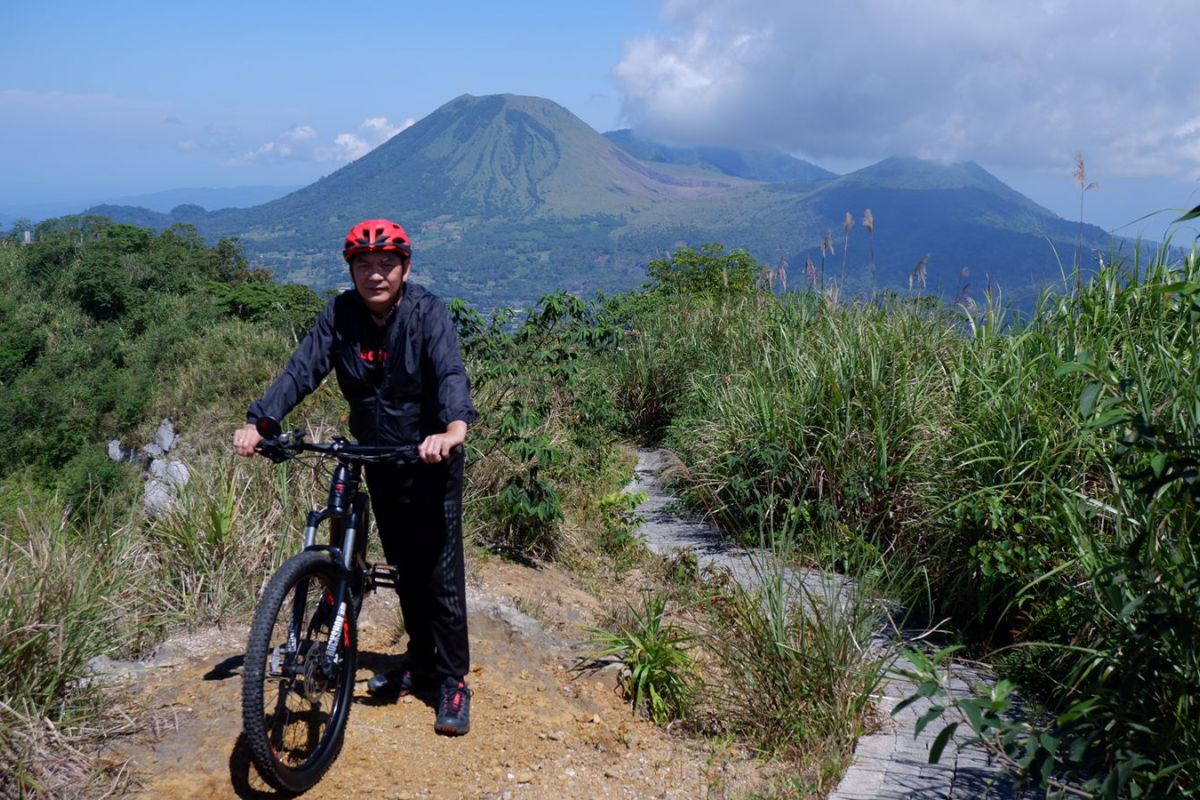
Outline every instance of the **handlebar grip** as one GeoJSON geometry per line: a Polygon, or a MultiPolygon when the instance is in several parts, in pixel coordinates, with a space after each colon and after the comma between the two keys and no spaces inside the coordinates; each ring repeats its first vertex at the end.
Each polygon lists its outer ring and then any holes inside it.
{"type": "Polygon", "coordinates": [[[266,439],[274,439],[281,435],[282,429],[280,421],[272,417],[263,416],[256,421],[255,426],[260,436],[266,439]]]}

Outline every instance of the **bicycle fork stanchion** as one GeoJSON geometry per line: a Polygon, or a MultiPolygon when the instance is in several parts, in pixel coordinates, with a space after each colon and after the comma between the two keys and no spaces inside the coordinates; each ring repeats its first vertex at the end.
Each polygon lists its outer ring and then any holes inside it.
{"type": "Polygon", "coordinates": [[[300,628],[303,624],[307,594],[307,578],[297,584],[293,600],[293,607],[288,629],[286,647],[281,666],[286,674],[288,666],[294,668],[296,656],[299,650],[299,643],[303,634],[300,628]]]}
{"type": "Polygon", "coordinates": [[[316,544],[316,536],[318,527],[321,521],[324,517],[322,513],[316,510],[308,512],[304,536],[304,549],[308,549],[316,544]]]}
{"type": "Polygon", "coordinates": [[[343,515],[344,521],[340,554],[342,569],[339,574],[336,593],[337,606],[325,656],[330,670],[337,669],[339,645],[349,645],[345,618],[349,601],[360,599],[362,595],[362,581],[355,563],[355,555],[360,523],[365,517],[367,497],[357,493],[360,479],[360,466],[339,465],[332,482],[329,500],[329,508],[333,513],[343,515]],[[350,508],[346,508],[346,496],[352,497],[350,508]]]}

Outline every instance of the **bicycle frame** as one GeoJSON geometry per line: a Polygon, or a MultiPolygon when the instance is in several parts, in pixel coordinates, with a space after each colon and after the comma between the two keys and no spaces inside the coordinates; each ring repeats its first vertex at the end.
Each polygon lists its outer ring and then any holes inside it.
{"type": "MultiPolygon", "coordinates": [[[[325,508],[308,512],[305,526],[303,551],[328,551],[340,568],[334,594],[329,599],[336,611],[330,630],[337,630],[343,627],[348,603],[353,603],[356,614],[364,595],[380,587],[394,587],[396,583],[395,571],[390,567],[366,564],[365,545],[369,516],[369,496],[361,488],[364,453],[383,451],[415,453],[415,447],[381,448],[351,444],[337,436],[330,445],[307,444],[299,431],[280,438],[276,422],[270,421],[275,427],[268,426],[273,442],[285,442],[276,450],[267,449],[264,453],[280,461],[303,450],[334,457],[338,462],[330,481],[325,508]],[[322,522],[330,523],[329,544],[318,543],[318,532],[322,522]],[[362,563],[356,563],[356,556],[361,556],[362,563]]],[[[299,628],[305,612],[303,595],[298,593],[289,632],[289,646],[299,641],[302,633],[299,628]]],[[[325,669],[337,665],[338,642],[344,637],[331,637],[326,654],[325,669]]]]}

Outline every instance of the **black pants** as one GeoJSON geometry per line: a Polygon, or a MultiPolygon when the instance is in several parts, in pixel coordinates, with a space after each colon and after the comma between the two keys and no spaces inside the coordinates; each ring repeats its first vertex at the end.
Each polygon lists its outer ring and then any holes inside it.
{"type": "Polygon", "coordinates": [[[470,669],[465,590],[465,574],[461,519],[463,478],[463,454],[459,447],[447,462],[437,465],[398,466],[375,464],[367,466],[366,473],[372,506],[387,562],[398,570],[398,594],[409,640],[408,659],[414,671],[429,673],[441,679],[448,677],[462,680],[470,669]]]}

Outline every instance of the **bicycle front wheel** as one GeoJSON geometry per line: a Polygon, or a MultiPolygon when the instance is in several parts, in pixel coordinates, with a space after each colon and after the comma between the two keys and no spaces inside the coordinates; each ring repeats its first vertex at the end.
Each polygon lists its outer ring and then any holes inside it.
{"type": "Polygon", "coordinates": [[[243,730],[250,753],[263,778],[280,790],[302,793],[320,780],[340,751],[353,694],[356,666],[356,620],[352,604],[347,604],[339,624],[334,601],[339,568],[322,552],[304,552],[285,562],[269,583],[256,610],[246,651],[243,678],[243,730]]]}

